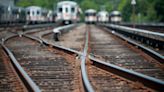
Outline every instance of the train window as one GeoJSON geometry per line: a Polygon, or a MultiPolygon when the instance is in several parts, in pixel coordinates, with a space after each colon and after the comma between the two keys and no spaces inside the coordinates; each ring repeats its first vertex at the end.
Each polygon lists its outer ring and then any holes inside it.
{"type": "Polygon", "coordinates": [[[36,14],[34,13],[36,12],[32,11],[32,15],[36,14]]]}
{"type": "Polygon", "coordinates": [[[121,17],[121,14],[117,15],[120,17],[121,17]]]}
{"type": "Polygon", "coordinates": [[[28,11],[27,14],[30,15],[30,11],[28,11]]]}
{"type": "Polygon", "coordinates": [[[87,13],[85,13],[85,16],[89,16],[89,14],[87,13]]]}
{"type": "Polygon", "coordinates": [[[62,12],[62,8],[59,8],[59,12],[62,12]]]}
{"type": "Polygon", "coordinates": [[[41,12],[37,11],[37,15],[41,14],[39,13],[41,12]]]}
{"type": "Polygon", "coordinates": [[[75,12],[75,8],[73,6],[71,9],[72,14],[73,13],[75,12]]]}
{"type": "Polygon", "coordinates": [[[65,8],[66,13],[68,13],[68,8],[65,8]]]}
{"type": "Polygon", "coordinates": [[[93,13],[93,16],[96,16],[96,13],[93,13]]]}
{"type": "Polygon", "coordinates": [[[0,12],[3,13],[4,13],[4,7],[2,6],[0,6],[0,12]]]}

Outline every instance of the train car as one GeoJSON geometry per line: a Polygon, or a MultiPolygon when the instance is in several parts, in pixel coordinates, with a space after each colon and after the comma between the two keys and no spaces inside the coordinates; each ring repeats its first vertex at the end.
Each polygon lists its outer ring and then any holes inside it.
{"type": "Polygon", "coordinates": [[[26,16],[25,9],[21,7],[15,7],[12,9],[12,13],[13,17],[12,18],[14,19],[14,23],[25,23],[26,19],[26,16]]]}
{"type": "Polygon", "coordinates": [[[42,18],[41,20],[42,12],[42,8],[37,6],[30,6],[26,8],[26,20],[27,24],[29,24],[33,23],[33,24],[41,22],[42,18]]]}
{"type": "Polygon", "coordinates": [[[46,23],[50,22],[49,18],[50,20],[52,16],[51,15],[50,13],[49,15],[49,10],[44,8],[43,7],[41,11],[40,22],[38,23],[46,23]]]}
{"type": "Polygon", "coordinates": [[[39,23],[43,23],[50,22],[51,19],[52,21],[52,16],[53,18],[52,14],[53,13],[49,10],[36,6],[30,6],[26,8],[26,20],[27,24],[33,23],[31,24],[39,23]]]}
{"type": "Polygon", "coordinates": [[[57,8],[56,13],[57,11],[56,15],[57,13],[56,20],[57,22],[61,22],[60,21],[64,23],[65,24],[75,23],[80,21],[80,15],[81,11],[77,3],[72,1],[62,1],[57,3],[57,7],[56,10],[57,8]]]}
{"type": "Polygon", "coordinates": [[[16,25],[21,23],[22,24],[40,23],[54,22],[55,21],[54,18],[53,12],[54,11],[50,10],[36,6],[30,6],[26,8],[11,6],[4,5],[0,3],[0,24],[3,25],[8,26],[6,25],[16,24],[16,25]]]}
{"type": "Polygon", "coordinates": [[[118,11],[112,11],[109,16],[109,21],[112,23],[120,23],[122,20],[121,13],[118,11]]]}
{"type": "Polygon", "coordinates": [[[24,23],[25,21],[25,12],[24,8],[19,7],[15,7],[7,6],[0,5],[0,13],[1,11],[0,16],[0,23],[3,24],[9,24],[24,23]]]}
{"type": "Polygon", "coordinates": [[[12,18],[14,17],[13,12],[13,11],[12,7],[8,6],[5,6],[1,5],[0,8],[1,8],[0,11],[1,11],[0,15],[1,19],[0,17],[1,24],[10,24],[16,19],[12,18]]]}
{"type": "Polygon", "coordinates": [[[7,18],[8,11],[7,13],[7,7],[5,7],[5,6],[0,4],[0,24],[8,23],[7,22],[8,19],[7,18]]]}
{"type": "Polygon", "coordinates": [[[97,21],[100,23],[108,23],[109,21],[109,13],[106,11],[101,11],[97,13],[97,21]]]}
{"type": "Polygon", "coordinates": [[[91,24],[97,23],[95,22],[97,21],[96,14],[96,10],[92,9],[87,9],[85,12],[85,22],[88,24],[92,23],[91,24]]]}

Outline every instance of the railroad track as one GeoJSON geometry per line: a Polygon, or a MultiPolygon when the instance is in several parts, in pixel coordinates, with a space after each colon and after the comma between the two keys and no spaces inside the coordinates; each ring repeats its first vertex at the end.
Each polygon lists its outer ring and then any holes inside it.
{"type": "Polygon", "coordinates": [[[163,69],[164,69],[163,65],[140,50],[139,50],[135,47],[131,46],[126,42],[121,40],[115,36],[97,27],[93,26],[91,26],[91,28],[90,33],[91,31],[90,45],[92,49],[91,48],[91,53],[99,57],[103,60],[109,63],[115,64],[115,65],[139,72],[144,74],[150,76],[157,78],[161,80],[164,80],[164,76],[163,69]]]}
{"type": "MultiPolygon", "coordinates": [[[[25,36],[23,32],[23,37],[12,37],[12,39],[8,39],[4,44],[11,50],[15,57],[33,82],[41,91],[58,91],[56,92],[63,91],[87,91],[91,92],[98,91],[151,91],[159,90],[160,92],[163,88],[164,82],[153,78],[160,78],[162,81],[163,75],[159,76],[152,78],[148,76],[146,78],[141,74],[121,68],[124,67],[130,69],[130,66],[126,67],[122,65],[119,67],[117,67],[121,65],[116,63],[115,65],[109,63],[108,60],[110,59],[108,56],[102,57],[107,54],[104,54],[92,51],[93,49],[97,51],[96,45],[102,45],[97,47],[104,51],[108,50],[108,44],[104,44],[99,38],[104,37],[110,34],[98,28],[93,26],[89,27],[84,25],[77,27],[63,36],[73,36],[70,34],[77,34],[81,37],[75,36],[74,43],[80,39],[79,44],[74,48],[72,44],[67,47],[63,47],[57,42],[52,41],[52,35],[50,31],[44,32],[37,32],[30,34],[26,35],[25,36]],[[101,37],[96,38],[97,43],[93,44],[95,40],[91,38],[97,35],[101,37]],[[76,33],[77,29],[84,29],[83,32],[76,33]],[[84,46],[84,51],[79,49],[81,45],[84,46]],[[97,60],[93,57],[96,57],[104,61],[97,60]],[[79,59],[74,56],[80,56],[79,59]],[[128,76],[133,76],[130,78],[126,77],[128,76]],[[79,62],[76,61],[81,61],[81,65],[79,62]],[[39,41],[39,43],[33,40],[39,41]],[[87,54],[91,52],[91,55],[87,54]],[[110,67],[113,69],[107,69],[110,67]],[[94,45],[96,47],[91,47],[94,45]],[[106,45],[107,47],[102,47],[106,45]],[[73,48],[73,50],[69,48],[73,48]],[[126,75],[125,77],[124,72],[126,75]],[[79,67],[80,64],[80,69],[79,67]]],[[[152,60],[155,59],[148,59],[152,65],[150,68],[154,67],[160,69],[161,65],[152,60]]],[[[135,56],[147,57],[148,56],[140,55],[141,51],[134,50],[133,48],[129,50],[134,52],[135,56]]],[[[127,48],[127,43],[123,43],[124,46],[119,47],[124,47],[123,49],[127,48]]],[[[64,37],[64,39],[60,41],[67,41],[64,37]]],[[[119,45],[118,41],[114,43],[119,45]]],[[[113,37],[114,40],[119,38],[113,37]]],[[[70,37],[68,41],[70,41],[72,38],[70,37]]],[[[65,43],[61,45],[66,45],[65,43]]],[[[136,68],[133,67],[135,71],[136,68]]]]}
{"type": "Polygon", "coordinates": [[[110,91],[114,92],[113,91],[117,92],[124,91],[133,91],[137,92],[148,91],[154,91],[150,89],[145,87],[140,83],[138,82],[134,82],[130,81],[127,79],[121,77],[115,74],[111,73],[99,68],[92,65],[93,66],[88,65],[90,66],[87,66],[89,80],[91,81],[91,85],[92,85],[94,90],[97,92],[106,92],[110,91]]]}
{"type": "MultiPolygon", "coordinates": [[[[128,78],[126,79],[119,77],[119,75],[113,74],[108,71],[103,71],[104,69],[99,67],[98,69],[99,64],[95,67],[94,65],[89,65],[88,68],[88,75],[90,80],[92,84],[94,89],[100,91],[114,90],[119,91],[121,90],[128,91],[136,90],[141,91],[154,91],[150,89],[145,87],[142,83],[129,81],[128,78]],[[111,89],[109,86],[112,81],[114,81],[115,85],[111,85],[111,89]],[[110,81],[111,82],[106,83],[106,81],[110,81]],[[121,84],[120,81],[120,80],[122,80],[121,84]],[[120,83],[120,84],[117,85],[117,83],[120,83]],[[109,77],[113,76],[112,77],[112,78],[109,77]],[[126,87],[123,86],[126,85],[126,87]],[[101,72],[98,72],[99,71],[101,72]]],[[[162,80],[163,80],[163,68],[160,63],[158,63],[151,58],[152,59],[143,59],[146,58],[150,58],[149,56],[140,51],[134,50],[134,48],[129,46],[129,44],[127,48],[127,43],[122,45],[117,42],[113,40],[110,45],[114,44],[112,43],[113,41],[116,46],[116,49],[121,48],[118,50],[122,49],[126,49],[124,50],[123,50],[122,54],[125,53],[125,56],[126,58],[122,58],[120,59],[125,59],[124,62],[127,63],[123,66],[122,61],[120,65],[119,62],[118,62],[114,61],[113,64],[115,63],[117,65],[124,68],[136,70],[136,72],[140,72],[140,73],[149,75],[150,76],[158,78],[162,80]],[[126,55],[127,53],[132,53],[132,58],[130,58],[131,56],[127,56],[127,58],[126,55]],[[137,68],[138,67],[133,64],[138,64],[142,65],[141,67],[137,68]],[[135,63],[135,59],[136,61],[138,57],[139,58],[138,63],[135,63]],[[127,60],[132,60],[133,62],[133,63],[126,61],[127,60]],[[153,75],[151,74],[152,72],[157,74],[153,75]],[[148,64],[148,65],[144,67],[144,64],[148,64]],[[124,66],[129,63],[126,67],[124,66]],[[144,62],[142,63],[141,61],[143,60],[144,62]],[[130,47],[131,49],[128,48],[130,47]],[[150,72],[149,70],[150,68],[150,72]],[[118,45],[118,48],[117,46],[118,45]],[[156,73],[157,72],[159,73],[156,73]]],[[[105,35],[109,36],[109,33],[105,33],[105,32],[102,34],[101,33],[102,30],[98,29],[101,30],[98,32],[95,30],[99,30],[96,28],[92,27],[94,28],[91,29],[92,31],[90,39],[91,49],[92,54],[90,55],[93,55],[97,57],[102,60],[110,60],[109,57],[107,58],[108,53],[110,53],[109,49],[110,50],[112,50],[110,46],[108,48],[108,44],[106,44],[106,41],[112,41],[108,39],[112,37],[102,37],[105,35]],[[96,48],[91,46],[96,46],[99,45],[101,46],[98,48],[99,54],[98,53],[95,51],[97,53],[92,53],[94,52],[92,51],[97,49],[95,49],[96,48]],[[94,44],[93,45],[92,40],[94,40],[96,44],[94,44]],[[99,40],[103,38],[104,38],[107,40],[99,40]],[[95,38],[91,38],[94,34],[95,38]],[[102,55],[101,51],[104,53],[106,54],[103,54],[102,55]],[[100,54],[99,56],[100,52],[101,53],[101,56],[100,54]],[[107,48],[105,47],[106,45],[107,47],[107,48]],[[104,52],[109,52],[107,53],[104,52]]],[[[48,35],[47,39],[52,39],[51,37],[54,35],[48,35]]],[[[117,51],[119,52],[113,55],[116,55],[121,52],[117,51]]],[[[77,30],[75,31],[80,31],[78,30],[77,30]]],[[[115,58],[116,59],[119,57],[115,58]]],[[[83,29],[85,29],[84,27],[83,29]]],[[[88,29],[87,27],[86,29],[88,29]]],[[[113,53],[112,51],[111,53],[113,53]]],[[[112,59],[114,60],[114,58],[112,59]]],[[[112,63],[111,61],[110,63],[112,63]]],[[[131,54],[128,54],[129,55],[131,54]]]]}
{"type": "MultiPolygon", "coordinates": [[[[149,30],[150,31],[157,32],[164,33],[164,24],[136,24],[135,27],[141,29],[149,30]]],[[[130,27],[133,27],[133,24],[120,24],[122,25],[130,27]]]]}
{"type": "Polygon", "coordinates": [[[78,51],[82,51],[84,46],[85,32],[87,31],[83,30],[80,29],[83,29],[85,25],[84,24],[80,26],[78,26],[72,29],[67,31],[67,32],[61,34],[60,38],[59,36],[59,41],[54,41],[54,34],[52,32],[48,34],[43,35],[42,38],[46,39],[51,42],[56,44],[57,45],[62,46],[73,49],[78,51]]]}
{"type": "Polygon", "coordinates": [[[39,25],[27,25],[17,26],[9,27],[1,28],[0,31],[0,38],[1,40],[11,36],[11,35],[15,34],[22,35],[24,32],[24,34],[29,33],[33,33],[45,30],[49,29],[53,29],[51,28],[61,25],[59,24],[43,24],[39,25]]]}
{"type": "Polygon", "coordinates": [[[163,33],[155,32],[154,32],[147,30],[133,28],[122,26],[110,24],[103,24],[105,25],[100,25],[106,27],[110,29],[115,30],[116,34],[114,35],[117,35],[124,39],[124,40],[128,40],[131,44],[137,45],[140,49],[144,50],[145,52],[150,54],[149,51],[150,53],[151,51],[151,56],[157,59],[162,63],[163,63],[163,58],[164,60],[163,54],[164,56],[164,46],[163,48],[164,44],[163,46],[164,42],[163,39],[164,35],[163,33]],[[132,39],[129,39],[130,38],[132,39]]]}
{"type": "MultiPolygon", "coordinates": [[[[162,24],[156,24],[158,25],[152,24],[138,24],[137,23],[136,28],[141,29],[147,30],[151,32],[151,31],[154,32],[160,33],[163,34],[164,32],[164,25],[162,24]]],[[[153,50],[162,55],[164,55],[164,51],[163,47],[162,49],[155,46],[152,46],[152,44],[147,44],[149,45],[143,44],[141,44],[143,43],[138,41],[138,43],[143,45],[151,49],[152,50],[153,50]]],[[[132,25],[130,24],[126,25],[125,23],[125,26],[132,27],[132,25]]]]}
{"type": "MultiPolygon", "coordinates": [[[[112,41],[112,37],[109,36],[109,33],[107,33],[100,29],[94,26],[90,26],[92,27],[87,28],[90,33],[90,40],[89,45],[90,43],[90,48],[91,54],[102,60],[106,61],[106,62],[114,64],[118,66],[130,69],[132,69],[132,66],[136,62],[134,62],[131,64],[130,59],[131,58],[127,58],[130,60],[126,60],[126,58],[120,58],[121,59],[125,59],[124,62],[120,62],[115,59],[118,59],[111,56],[119,56],[120,51],[121,52],[119,48],[122,48],[123,50],[122,54],[125,54],[125,57],[127,53],[131,53],[126,51],[124,51],[128,49],[127,47],[122,45],[122,46],[115,40],[113,39],[112,41]],[[127,64],[128,67],[125,67],[126,63],[127,64]],[[111,48],[112,46],[116,48],[111,48]],[[114,61],[112,63],[112,60],[116,60],[114,61]],[[124,67],[123,64],[123,63],[125,63],[124,67]],[[130,64],[131,66],[130,68],[130,64]],[[114,50],[116,51],[113,51],[114,50]]],[[[120,90],[127,91],[144,91],[149,90],[150,92],[150,89],[146,88],[141,84],[136,82],[133,82],[123,78],[119,78],[121,77],[108,71],[103,71],[105,70],[101,67],[98,68],[99,65],[95,66],[94,67],[94,63],[93,65],[88,65],[88,75],[90,80],[93,87],[96,91],[122,91],[120,90]]],[[[162,73],[162,70],[158,72],[158,73],[162,73]]],[[[142,72],[144,69],[139,67],[140,70],[143,69],[142,72]]],[[[134,66],[133,68],[137,68],[137,66],[134,66]]],[[[134,57],[138,56],[139,55],[134,55],[134,57]]],[[[155,73],[153,70],[151,71],[155,73]]],[[[161,75],[162,77],[163,79],[163,75],[161,75]]],[[[132,55],[135,54],[134,52],[132,55]]],[[[160,74],[157,75],[160,76],[160,74]]],[[[142,64],[144,63],[139,63],[142,64]]],[[[122,56],[124,57],[124,55],[122,56]]],[[[132,59],[134,59],[133,57],[132,59]]],[[[148,67],[147,69],[149,69],[148,67]]],[[[137,72],[139,72],[138,70],[137,72]]],[[[143,71],[142,73],[144,73],[143,71]]]]}
{"type": "Polygon", "coordinates": [[[39,87],[43,92],[58,91],[56,92],[63,91],[72,91],[80,89],[78,85],[79,81],[77,80],[79,79],[77,75],[78,75],[78,67],[75,66],[75,64],[74,59],[70,59],[74,57],[69,57],[65,55],[67,54],[61,54],[61,53],[50,48],[49,48],[42,46],[38,43],[31,40],[27,38],[23,37],[21,39],[18,37],[16,37],[9,40],[5,43],[8,48],[10,48],[13,53],[20,64],[24,69],[27,73],[34,81],[39,87]]]}
{"type": "MultiPolygon", "coordinates": [[[[7,40],[11,39],[13,37],[17,37],[15,36],[19,37],[17,38],[22,37],[23,33],[24,32],[20,29],[19,31],[18,28],[19,27],[15,27],[11,29],[9,28],[8,28],[1,30],[0,34],[1,34],[0,36],[1,40],[1,44],[6,51],[6,52],[10,57],[12,61],[8,61],[6,60],[11,60],[9,59],[8,59],[9,57],[5,56],[1,56],[4,58],[0,58],[5,60],[5,61],[1,61],[2,70],[1,71],[2,76],[0,80],[2,85],[1,86],[1,91],[19,92],[32,91],[30,87],[28,86],[34,86],[35,88],[35,85],[31,84],[29,83],[32,83],[33,82],[29,82],[29,79],[31,78],[23,77],[28,75],[24,75],[25,72],[22,72],[21,66],[19,66],[19,65],[16,61],[15,59],[14,61],[15,57],[13,60],[13,56],[12,53],[9,52],[9,49],[6,49],[5,45],[4,44],[6,41],[7,40]],[[28,83],[31,85],[26,85],[28,79],[28,81],[28,83]],[[8,63],[9,63],[9,65],[5,65],[8,63]],[[22,74],[20,73],[24,73],[22,74]],[[24,83],[21,83],[22,82],[24,83]]],[[[32,33],[36,31],[36,30],[31,30],[27,32],[25,30],[24,33],[30,33],[28,32],[32,33]]],[[[42,31],[43,29],[44,28],[40,29],[40,27],[37,31],[42,31]]]]}
{"type": "Polygon", "coordinates": [[[0,37],[1,41],[7,37],[11,37],[9,36],[16,34],[19,30],[18,31],[16,26],[15,28],[10,29],[12,28],[7,28],[0,31],[0,37]]]}
{"type": "Polygon", "coordinates": [[[14,69],[14,68],[11,63],[10,60],[6,54],[3,50],[1,46],[0,47],[0,91],[3,92],[27,92],[27,90],[18,76],[18,75],[14,69]]]}

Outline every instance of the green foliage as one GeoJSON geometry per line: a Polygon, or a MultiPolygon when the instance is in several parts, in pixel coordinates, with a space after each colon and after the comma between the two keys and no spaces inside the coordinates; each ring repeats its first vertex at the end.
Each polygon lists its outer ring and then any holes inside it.
{"type": "Polygon", "coordinates": [[[113,4],[112,6],[111,2],[106,2],[108,3],[104,3],[106,4],[104,5],[106,10],[109,12],[111,12],[113,9],[113,4]]]}
{"type": "Polygon", "coordinates": [[[96,9],[98,9],[97,5],[98,6],[94,1],[95,0],[83,0],[80,5],[82,8],[82,10],[85,10],[90,8],[98,10],[96,9]]]}
{"type": "MultiPolygon", "coordinates": [[[[162,22],[162,15],[164,15],[160,12],[163,10],[162,8],[164,4],[162,4],[162,0],[136,0],[135,11],[135,22],[160,22],[158,21],[162,22]],[[157,1],[159,4],[159,1],[161,5],[158,5],[157,7],[157,1]],[[158,13],[159,11],[159,15],[158,13]]],[[[121,0],[121,2],[118,7],[118,11],[119,10],[122,12],[123,20],[127,22],[132,22],[134,17],[133,18],[132,10],[133,12],[133,8],[131,4],[131,0],[121,0]]]]}
{"type": "Polygon", "coordinates": [[[16,3],[18,4],[15,5],[19,6],[26,7],[31,5],[31,2],[28,0],[22,0],[16,3]]]}
{"type": "Polygon", "coordinates": [[[122,11],[125,6],[127,2],[127,0],[121,0],[118,6],[118,10],[121,11],[122,11]]]}
{"type": "Polygon", "coordinates": [[[132,14],[131,15],[132,11],[132,7],[130,3],[130,0],[127,0],[126,4],[125,2],[124,4],[126,5],[120,4],[119,9],[121,11],[123,19],[123,21],[130,21],[130,18],[132,14]]]}
{"type": "Polygon", "coordinates": [[[54,9],[53,8],[57,1],[60,1],[58,0],[21,0],[15,4],[18,6],[25,7],[33,5],[39,6],[50,9],[54,9]]]}
{"type": "Polygon", "coordinates": [[[155,6],[155,10],[157,14],[157,19],[159,19],[159,22],[164,22],[164,4],[163,0],[156,0],[155,6]]]}

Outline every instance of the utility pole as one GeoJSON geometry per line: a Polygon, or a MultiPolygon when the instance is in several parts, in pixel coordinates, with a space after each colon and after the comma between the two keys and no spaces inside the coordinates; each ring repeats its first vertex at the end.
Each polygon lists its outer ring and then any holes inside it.
{"type": "Polygon", "coordinates": [[[132,16],[133,24],[133,28],[135,28],[135,9],[136,1],[135,0],[131,0],[131,4],[133,8],[132,11],[132,16]]]}

